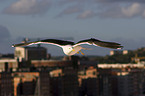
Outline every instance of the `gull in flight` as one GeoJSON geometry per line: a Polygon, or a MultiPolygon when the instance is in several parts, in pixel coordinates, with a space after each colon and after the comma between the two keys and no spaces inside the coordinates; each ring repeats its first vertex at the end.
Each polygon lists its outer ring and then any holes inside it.
{"type": "Polygon", "coordinates": [[[109,42],[103,41],[93,38],[90,39],[88,39],[82,40],[76,43],[69,41],[54,39],[50,39],[40,40],[32,42],[28,42],[17,44],[13,44],[12,47],[18,47],[31,45],[35,44],[39,44],[43,43],[46,44],[50,44],[58,46],[62,48],[64,53],[67,55],[71,56],[72,55],[79,53],[79,52],[83,55],[85,54],[80,50],[84,49],[85,50],[89,50],[89,48],[85,48],[80,45],[85,44],[91,45],[103,47],[117,49],[121,49],[124,47],[122,46],[121,45],[121,44],[113,42],[109,42]]]}

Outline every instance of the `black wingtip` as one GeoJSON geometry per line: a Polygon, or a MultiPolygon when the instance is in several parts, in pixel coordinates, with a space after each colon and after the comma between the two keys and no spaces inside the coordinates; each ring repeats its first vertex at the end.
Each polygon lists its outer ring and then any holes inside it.
{"type": "Polygon", "coordinates": [[[13,44],[12,47],[16,47],[25,46],[25,43],[22,43],[18,44],[13,44]]]}
{"type": "Polygon", "coordinates": [[[123,49],[124,47],[125,46],[120,46],[116,49],[123,49]]]}

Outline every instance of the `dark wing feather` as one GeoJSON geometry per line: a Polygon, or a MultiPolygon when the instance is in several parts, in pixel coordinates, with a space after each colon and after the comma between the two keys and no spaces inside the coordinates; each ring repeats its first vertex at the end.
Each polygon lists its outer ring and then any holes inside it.
{"type": "Polygon", "coordinates": [[[14,44],[12,47],[26,46],[35,44],[39,44],[43,43],[46,44],[50,44],[58,46],[72,45],[74,45],[74,42],[61,40],[53,39],[44,39],[46,40],[42,40],[31,42],[22,43],[18,44],[14,44]]]}
{"type": "Polygon", "coordinates": [[[122,46],[121,45],[121,44],[113,42],[108,42],[99,40],[92,38],[90,39],[82,40],[75,44],[74,46],[75,46],[83,44],[95,45],[96,46],[104,47],[116,49],[120,49],[124,47],[122,46]]]}

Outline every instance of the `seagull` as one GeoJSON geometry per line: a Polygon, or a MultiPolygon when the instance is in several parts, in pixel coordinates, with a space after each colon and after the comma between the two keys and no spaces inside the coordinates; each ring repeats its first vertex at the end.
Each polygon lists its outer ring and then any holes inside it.
{"type": "Polygon", "coordinates": [[[93,38],[90,39],[87,39],[79,41],[80,42],[75,43],[71,41],[60,40],[56,39],[50,39],[40,40],[32,42],[26,42],[17,44],[13,44],[12,47],[18,47],[31,45],[36,44],[42,44],[42,43],[46,44],[50,44],[55,45],[61,47],[64,53],[69,56],[76,54],[80,53],[79,52],[83,55],[85,54],[81,51],[82,49],[86,50],[90,50],[89,48],[85,48],[80,45],[85,44],[91,45],[103,47],[117,49],[121,49],[124,47],[122,46],[121,45],[121,44],[113,42],[109,42],[103,41],[93,38]]]}

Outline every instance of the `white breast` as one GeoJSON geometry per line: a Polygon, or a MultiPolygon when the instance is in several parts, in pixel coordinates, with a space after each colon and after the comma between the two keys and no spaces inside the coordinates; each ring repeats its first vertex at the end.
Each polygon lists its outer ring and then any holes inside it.
{"type": "Polygon", "coordinates": [[[80,46],[75,46],[73,49],[75,50],[72,50],[65,55],[68,55],[70,56],[76,54],[78,52],[82,49],[84,48],[80,46]]]}

